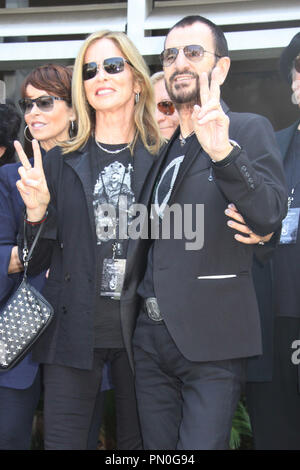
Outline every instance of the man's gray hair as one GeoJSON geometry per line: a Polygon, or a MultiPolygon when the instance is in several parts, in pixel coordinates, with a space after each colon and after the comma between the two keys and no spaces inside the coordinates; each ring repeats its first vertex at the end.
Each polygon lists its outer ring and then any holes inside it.
{"type": "Polygon", "coordinates": [[[151,82],[153,86],[158,82],[161,80],[164,80],[164,72],[162,71],[160,71],[155,73],[150,77],[151,81],[151,82]]]}

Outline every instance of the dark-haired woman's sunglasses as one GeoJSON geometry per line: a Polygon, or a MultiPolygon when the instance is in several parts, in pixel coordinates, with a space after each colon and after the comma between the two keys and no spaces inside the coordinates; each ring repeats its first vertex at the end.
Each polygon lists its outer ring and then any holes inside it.
{"type": "Polygon", "coordinates": [[[177,57],[180,50],[182,49],[185,56],[188,60],[195,62],[200,61],[203,57],[205,53],[213,54],[217,57],[221,57],[213,52],[207,51],[200,45],[185,45],[187,46],[169,48],[164,50],[160,55],[161,62],[163,66],[167,67],[174,63],[177,57]]]}
{"type": "Polygon", "coordinates": [[[98,64],[95,62],[90,62],[83,65],[82,74],[84,81],[94,78],[97,74],[102,66],[105,71],[109,74],[117,74],[123,71],[125,66],[125,62],[132,66],[130,62],[122,57],[114,57],[103,60],[102,64],[98,64]]]}
{"type": "Polygon", "coordinates": [[[175,111],[175,107],[172,101],[165,100],[158,103],[157,102],[157,107],[160,112],[165,115],[169,115],[167,116],[173,115],[175,111]]]}
{"type": "Polygon", "coordinates": [[[294,59],[294,65],[295,69],[299,74],[300,72],[300,55],[298,56],[294,59]]]}
{"type": "Polygon", "coordinates": [[[25,98],[19,100],[19,104],[21,111],[25,114],[27,114],[31,112],[35,102],[40,111],[45,112],[49,112],[53,109],[55,100],[63,101],[67,101],[63,98],[49,95],[50,96],[42,96],[35,99],[25,98]]]}

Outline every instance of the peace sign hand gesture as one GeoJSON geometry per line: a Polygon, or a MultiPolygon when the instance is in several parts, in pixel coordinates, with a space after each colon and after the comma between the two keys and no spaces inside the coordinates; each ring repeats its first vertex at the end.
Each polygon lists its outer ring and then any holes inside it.
{"type": "Polygon", "coordinates": [[[27,210],[27,219],[30,221],[35,222],[42,219],[45,213],[50,200],[50,196],[43,168],[42,159],[40,148],[37,140],[33,140],[32,144],[34,156],[34,166],[32,167],[19,141],[15,141],[14,144],[16,151],[23,166],[20,167],[18,171],[21,179],[17,181],[16,184],[27,210]]]}
{"type": "Polygon", "coordinates": [[[215,161],[219,161],[225,158],[232,150],[232,146],[229,141],[229,119],[222,109],[220,102],[220,85],[222,81],[220,68],[216,67],[212,70],[210,86],[208,76],[206,72],[200,74],[200,91],[201,107],[195,104],[192,116],[194,130],[200,144],[207,154],[215,161]]]}

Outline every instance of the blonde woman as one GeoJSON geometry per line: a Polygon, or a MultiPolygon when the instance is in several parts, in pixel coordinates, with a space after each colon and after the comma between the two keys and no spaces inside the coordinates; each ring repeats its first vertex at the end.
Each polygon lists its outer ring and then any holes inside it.
{"type": "Polygon", "coordinates": [[[43,167],[38,146],[34,141],[34,165],[33,169],[20,145],[15,145],[23,165],[18,187],[27,209],[27,232],[29,239],[35,232],[40,221],[46,218],[45,231],[31,262],[33,270],[50,267],[50,275],[43,293],[56,311],[55,319],[36,347],[35,358],[45,365],[45,449],[85,449],[96,397],[102,377],[103,364],[107,360],[111,362],[112,378],[115,389],[118,433],[124,437],[118,440],[118,449],[140,449],[141,445],[133,379],[131,339],[138,310],[136,288],[145,260],[134,258],[134,248],[127,251],[128,240],[120,236],[119,218],[125,214],[130,225],[132,204],[138,201],[144,182],[152,166],[161,144],[161,138],[154,114],[154,96],[146,64],[135,47],[124,33],[103,31],[92,34],[86,39],[75,62],[72,97],[78,128],[77,136],[66,144],[49,152],[43,167]]]}

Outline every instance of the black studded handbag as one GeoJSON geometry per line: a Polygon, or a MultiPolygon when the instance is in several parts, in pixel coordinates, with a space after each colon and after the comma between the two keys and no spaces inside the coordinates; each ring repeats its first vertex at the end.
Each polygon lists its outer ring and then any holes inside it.
{"type": "Polygon", "coordinates": [[[14,293],[9,299],[0,315],[0,371],[6,371],[16,366],[32,348],[32,347],[48,326],[53,318],[54,312],[52,307],[42,295],[27,281],[27,271],[28,265],[42,229],[44,221],[40,226],[29,252],[27,247],[26,228],[24,219],[24,247],[23,252],[24,270],[22,282],[14,293]]]}

